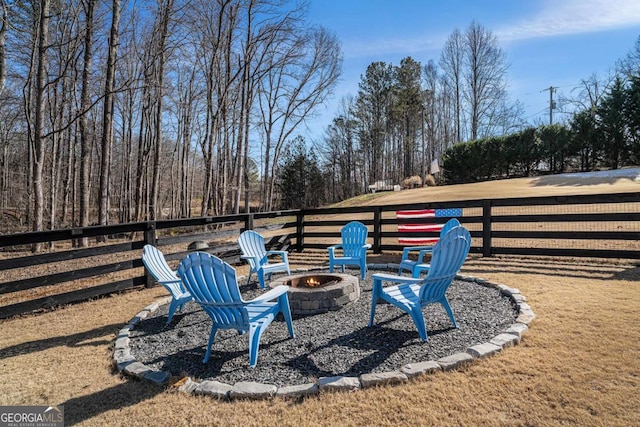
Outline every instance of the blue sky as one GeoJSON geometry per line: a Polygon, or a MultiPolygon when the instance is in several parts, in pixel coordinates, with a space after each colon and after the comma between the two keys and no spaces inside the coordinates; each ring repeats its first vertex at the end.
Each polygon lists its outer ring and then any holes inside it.
{"type": "Polygon", "coordinates": [[[559,87],[557,95],[571,96],[574,87],[594,74],[603,77],[629,52],[640,35],[640,0],[310,0],[309,20],[334,32],[341,41],[344,55],[343,75],[334,95],[316,119],[309,123],[307,138],[319,142],[326,127],[336,115],[340,99],[347,94],[357,95],[359,79],[371,62],[378,61],[399,65],[401,59],[409,55],[424,65],[430,58],[437,62],[446,39],[457,28],[464,31],[473,20],[491,31],[504,51],[509,65],[508,78],[510,99],[522,101],[529,121],[539,120],[548,121],[549,91],[542,91],[550,86],[559,87]]]}

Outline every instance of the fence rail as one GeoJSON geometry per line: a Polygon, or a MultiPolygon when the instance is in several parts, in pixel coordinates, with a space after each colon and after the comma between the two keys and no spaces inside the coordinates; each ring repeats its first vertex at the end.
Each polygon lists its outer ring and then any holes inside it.
{"type": "MultiPolygon", "coordinates": [[[[245,229],[255,229],[265,236],[269,248],[302,251],[324,248],[339,241],[341,226],[352,220],[359,220],[369,227],[373,252],[400,251],[405,246],[398,243],[398,238],[406,235],[397,228],[402,223],[422,224],[446,222],[449,217],[396,219],[398,210],[461,209],[463,214],[457,218],[470,230],[473,240],[471,251],[486,256],[498,255],[553,256],[640,259],[640,193],[614,194],[480,200],[286,211],[168,220],[17,234],[0,236],[0,318],[85,300],[137,287],[154,285],[151,278],[146,275],[140,257],[142,246],[151,243],[162,248],[170,262],[175,262],[188,254],[187,244],[200,239],[210,244],[208,251],[232,263],[240,263],[236,237],[245,229]],[[46,253],[31,254],[28,247],[35,244],[45,244],[50,247],[46,253]],[[84,238],[107,241],[80,248],[77,244],[84,238]]],[[[416,237],[437,237],[438,233],[425,231],[410,234],[416,237]]]]}

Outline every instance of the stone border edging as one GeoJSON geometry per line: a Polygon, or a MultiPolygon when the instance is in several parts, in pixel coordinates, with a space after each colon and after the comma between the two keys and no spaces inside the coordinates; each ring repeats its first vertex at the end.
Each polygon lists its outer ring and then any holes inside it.
{"type": "MultiPolygon", "coordinates": [[[[336,376],[332,377],[320,377],[316,383],[279,387],[274,385],[254,382],[238,382],[232,385],[212,380],[195,381],[188,377],[177,389],[182,392],[209,396],[220,399],[249,399],[253,400],[268,399],[276,397],[295,398],[317,395],[322,391],[352,391],[375,386],[405,383],[411,378],[440,371],[446,371],[459,368],[473,361],[490,356],[508,347],[519,344],[529,325],[536,317],[534,313],[519,290],[502,284],[497,284],[481,278],[457,275],[456,279],[477,283],[479,285],[498,289],[515,303],[518,310],[516,321],[509,328],[489,341],[469,347],[463,352],[456,353],[439,359],[403,365],[399,370],[379,373],[368,373],[355,377],[336,376]]],[[[143,380],[162,386],[168,385],[171,376],[170,372],[153,369],[138,361],[131,354],[129,344],[131,331],[142,320],[146,318],[164,304],[168,304],[171,300],[170,296],[158,300],[146,307],[135,316],[119,331],[115,341],[113,363],[121,374],[143,380]]],[[[369,264],[368,269],[397,271],[398,264],[389,264],[369,264]]],[[[325,266],[308,269],[299,269],[291,272],[296,273],[325,269],[325,266]]]]}

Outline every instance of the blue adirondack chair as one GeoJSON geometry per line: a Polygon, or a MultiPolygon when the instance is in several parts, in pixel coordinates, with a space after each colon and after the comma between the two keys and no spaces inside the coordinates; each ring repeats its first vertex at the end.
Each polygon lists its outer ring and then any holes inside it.
{"type": "Polygon", "coordinates": [[[216,332],[221,329],[234,329],[242,333],[249,331],[249,358],[251,367],[255,367],[257,361],[260,339],[262,335],[278,313],[282,312],[287,324],[290,337],[295,338],[287,292],[290,287],[282,285],[271,290],[250,301],[244,301],[240,293],[237,281],[235,268],[218,258],[205,252],[193,252],[183,259],[178,269],[178,274],[193,297],[195,301],[199,303],[212,320],[212,326],[207,348],[203,363],[207,363],[209,359],[216,332]]]}
{"type": "Polygon", "coordinates": [[[154,246],[148,244],[143,247],[142,261],[147,270],[154,278],[161,285],[171,294],[172,298],[168,312],[167,325],[171,322],[173,316],[176,311],[182,309],[184,304],[192,299],[191,294],[183,288],[181,279],[176,274],[169,266],[162,252],[154,246]]]}
{"type": "Polygon", "coordinates": [[[366,251],[371,248],[371,244],[367,244],[368,229],[365,225],[357,221],[352,221],[344,226],[341,230],[342,243],[328,247],[330,272],[333,272],[335,266],[342,266],[343,272],[345,265],[356,265],[360,267],[362,280],[365,278],[367,269],[366,256],[366,251]],[[342,257],[336,254],[338,249],[342,249],[342,257]]]}
{"type": "MultiPolygon", "coordinates": [[[[412,277],[419,277],[421,271],[428,270],[429,264],[423,263],[425,255],[429,254],[433,252],[434,245],[415,246],[404,247],[402,257],[398,270],[398,275],[402,275],[402,271],[405,270],[411,271],[412,277]],[[410,254],[418,250],[418,255],[415,260],[410,258],[410,254]],[[417,269],[415,267],[419,265],[422,266],[417,269]]],[[[440,239],[442,239],[446,233],[454,227],[460,226],[460,222],[456,219],[452,218],[444,224],[440,231],[440,239]]]]}
{"type": "Polygon", "coordinates": [[[422,308],[429,304],[438,303],[443,306],[455,328],[459,328],[445,294],[467,257],[470,248],[471,238],[467,229],[461,226],[453,228],[441,239],[435,245],[432,257],[431,267],[424,279],[418,279],[386,274],[374,274],[369,327],[373,325],[376,306],[378,299],[382,299],[396,306],[410,315],[422,340],[427,342],[428,338],[422,308]],[[397,283],[393,286],[383,287],[383,282],[397,283]]]}
{"type": "Polygon", "coordinates": [[[255,272],[257,274],[259,283],[261,288],[265,288],[265,274],[269,280],[273,272],[282,271],[286,271],[290,276],[290,269],[288,259],[287,251],[267,251],[265,245],[263,236],[252,230],[245,230],[239,237],[238,241],[242,254],[241,258],[247,260],[251,269],[247,280],[249,282],[252,274],[255,272]],[[270,263],[268,257],[274,255],[282,257],[282,262],[270,263]]]}

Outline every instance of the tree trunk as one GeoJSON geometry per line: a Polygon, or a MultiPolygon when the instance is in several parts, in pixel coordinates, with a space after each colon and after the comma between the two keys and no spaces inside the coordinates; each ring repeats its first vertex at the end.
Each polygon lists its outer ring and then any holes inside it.
{"type": "Polygon", "coordinates": [[[6,37],[9,25],[8,20],[7,6],[4,0],[0,0],[0,95],[2,94],[5,84],[7,75],[6,62],[6,37]]]}
{"type": "Polygon", "coordinates": [[[150,219],[155,220],[161,218],[161,208],[158,204],[159,188],[160,162],[160,156],[162,144],[162,116],[164,89],[164,73],[166,58],[166,53],[165,53],[169,22],[173,6],[173,0],[168,0],[165,6],[161,13],[160,30],[159,40],[157,46],[157,50],[154,55],[158,61],[155,75],[156,81],[156,106],[154,122],[155,124],[155,146],[153,166],[153,173],[151,191],[151,196],[150,219]]]}
{"type": "MultiPolygon", "coordinates": [[[[38,22],[37,53],[36,60],[37,64],[35,88],[35,115],[34,138],[33,169],[32,181],[34,193],[33,231],[43,231],[44,201],[43,181],[44,147],[45,140],[44,136],[45,98],[48,34],[49,14],[50,0],[42,0],[40,4],[40,14],[38,22]]],[[[35,244],[33,248],[34,253],[41,251],[41,244],[35,244]]]]}
{"type": "Polygon", "coordinates": [[[100,170],[99,205],[99,224],[106,225],[109,223],[109,211],[110,207],[109,196],[111,161],[111,156],[113,140],[113,118],[114,96],[113,92],[115,79],[115,70],[119,33],[120,9],[120,0],[113,0],[112,5],[112,21],[109,42],[106,74],[105,75],[105,86],[103,114],[102,151],[102,156],[100,170]]]}
{"type": "MultiPolygon", "coordinates": [[[[80,162],[81,166],[80,177],[80,227],[88,227],[90,220],[90,185],[91,143],[88,133],[88,111],[90,104],[89,92],[93,52],[92,50],[93,46],[92,42],[93,34],[93,17],[95,5],[95,0],[87,0],[84,4],[85,8],[85,16],[84,59],[82,75],[81,104],[81,116],[79,122],[79,127],[81,146],[81,153],[80,162]]],[[[82,238],[80,242],[81,247],[86,247],[88,244],[87,238],[82,238]]]]}

